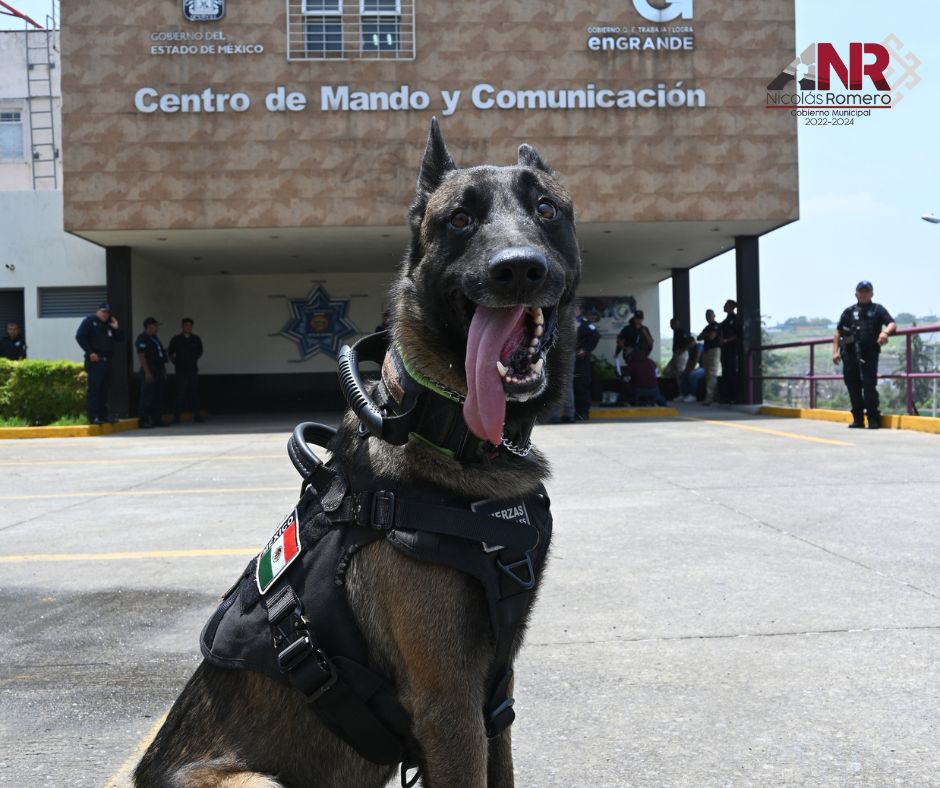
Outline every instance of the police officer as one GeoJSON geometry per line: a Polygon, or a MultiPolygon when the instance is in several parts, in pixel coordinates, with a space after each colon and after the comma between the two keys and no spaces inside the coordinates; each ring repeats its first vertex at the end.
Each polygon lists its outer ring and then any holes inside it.
{"type": "Polygon", "coordinates": [[[165,378],[166,352],[157,334],[160,323],[153,317],[147,317],[143,322],[144,330],[134,342],[140,364],[141,388],[139,407],[140,428],[162,427],[166,426],[162,420],[162,397],[165,378]]]}
{"type": "Polygon", "coordinates": [[[652,351],[654,343],[650,330],[643,323],[645,316],[643,310],[637,310],[631,317],[627,324],[618,335],[617,340],[618,347],[622,352],[625,360],[634,350],[639,351],[645,356],[649,356],[652,351]]]}
{"type": "Polygon", "coordinates": [[[597,328],[584,314],[579,304],[576,308],[577,336],[574,369],[574,381],[575,415],[576,420],[588,420],[590,412],[592,373],[591,353],[596,347],[600,338],[597,328]]]}
{"type": "Polygon", "coordinates": [[[108,402],[111,374],[111,361],[115,342],[123,341],[124,337],[117,320],[112,314],[109,303],[102,303],[93,315],[84,318],[78,329],[75,337],[84,352],[84,365],[87,375],[87,388],[86,407],[89,423],[100,424],[106,421],[117,421],[108,413],[108,402]]]}
{"type": "Polygon", "coordinates": [[[737,400],[741,366],[741,335],[738,316],[735,311],[737,307],[736,300],[728,299],[725,303],[723,309],[727,316],[720,324],[720,351],[722,394],[723,401],[733,403],[737,400]]]}
{"type": "Polygon", "coordinates": [[[0,358],[4,358],[15,361],[25,359],[27,354],[25,340],[20,330],[20,326],[14,322],[9,322],[6,327],[6,335],[0,341],[0,358]]]}
{"type": "Polygon", "coordinates": [[[703,405],[711,405],[715,400],[720,352],[720,336],[721,332],[720,325],[715,319],[715,312],[709,308],[706,312],[706,326],[696,339],[704,343],[703,349],[702,364],[705,371],[706,391],[703,405]]]}
{"type": "Polygon", "coordinates": [[[896,323],[885,307],[872,301],[873,289],[872,283],[864,279],[856,287],[856,304],[845,309],[840,317],[833,339],[833,363],[843,363],[843,377],[849,393],[853,418],[850,428],[865,428],[863,415],[867,411],[869,429],[880,429],[879,395],[877,389],[878,364],[881,347],[897,329],[896,323]]]}
{"type": "Polygon", "coordinates": [[[194,323],[192,319],[187,317],[181,321],[182,332],[171,338],[167,351],[169,358],[175,369],[175,412],[173,423],[180,423],[182,409],[187,404],[191,404],[195,422],[203,422],[200,412],[198,384],[198,359],[203,355],[203,346],[200,337],[192,333],[194,323]]]}

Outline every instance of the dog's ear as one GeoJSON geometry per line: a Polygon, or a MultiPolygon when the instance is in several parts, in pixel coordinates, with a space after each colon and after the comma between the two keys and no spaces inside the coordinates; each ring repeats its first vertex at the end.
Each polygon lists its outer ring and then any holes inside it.
{"type": "Polygon", "coordinates": [[[430,131],[418,178],[417,189],[419,197],[428,195],[436,189],[442,181],[446,172],[458,169],[445,144],[436,117],[431,120],[430,131]]]}
{"type": "Polygon", "coordinates": [[[554,176],[555,174],[551,167],[544,162],[537,151],[533,146],[526,144],[521,144],[518,150],[518,166],[528,167],[542,171],[554,176]]]}

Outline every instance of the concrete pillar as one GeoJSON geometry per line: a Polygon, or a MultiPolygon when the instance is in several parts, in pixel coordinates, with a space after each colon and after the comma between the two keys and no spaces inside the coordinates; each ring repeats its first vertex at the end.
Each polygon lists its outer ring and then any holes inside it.
{"type": "Polygon", "coordinates": [[[672,317],[678,318],[681,322],[682,327],[691,332],[692,328],[691,323],[690,302],[689,269],[683,269],[672,268],[672,317]]]}
{"type": "Polygon", "coordinates": [[[131,247],[106,247],[106,285],[108,302],[124,333],[124,341],[115,345],[116,351],[112,359],[112,374],[109,398],[109,406],[111,413],[123,418],[131,415],[131,392],[133,369],[133,344],[137,333],[132,323],[131,282],[131,247]]]}
{"type": "Polygon", "coordinates": [[[759,351],[752,352],[749,357],[748,350],[761,346],[761,321],[759,265],[759,236],[735,236],[736,284],[738,311],[741,326],[743,347],[742,372],[739,384],[738,401],[756,404],[762,403],[762,386],[758,380],[749,387],[747,379],[748,368],[758,375],[761,368],[761,355],[759,351]]]}

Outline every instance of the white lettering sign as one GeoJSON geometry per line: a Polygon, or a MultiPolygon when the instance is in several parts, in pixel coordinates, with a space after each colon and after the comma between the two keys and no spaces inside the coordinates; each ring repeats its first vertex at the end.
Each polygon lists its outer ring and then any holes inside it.
{"type": "MultiPolygon", "coordinates": [[[[506,89],[487,83],[479,83],[470,90],[470,104],[477,110],[544,110],[693,108],[706,106],[706,94],[702,88],[686,88],[681,80],[673,84],[663,83],[637,89],[600,87],[593,83],[575,88],[506,89]]],[[[357,112],[424,111],[431,106],[431,93],[404,85],[393,91],[375,91],[353,90],[347,85],[323,85],[320,89],[319,110],[323,112],[357,112]]],[[[138,112],[148,114],[159,112],[166,114],[191,113],[245,112],[252,106],[251,98],[244,92],[216,92],[211,87],[197,93],[163,93],[152,87],[142,87],[135,93],[134,104],[138,112]]],[[[280,85],[264,97],[264,107],[269,112],[299,112],[308,109],[308,97],[301,91],[288,91],[286,86],[280,85]]],[[[438,107],[444,116],[453,115],[460,106],[462,90],[441,90],[438,107]]]]}

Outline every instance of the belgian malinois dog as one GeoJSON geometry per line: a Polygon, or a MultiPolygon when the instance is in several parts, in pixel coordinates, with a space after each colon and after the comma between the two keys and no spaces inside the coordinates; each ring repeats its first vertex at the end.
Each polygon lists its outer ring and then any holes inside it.
{"type": "MultiPolygon", "coordinates": [[[[466,465],[417,440],[398,447],[357,433],[358,420],[348,411],[330,448],[343,464],[406,483],[489,499],[532,493],[550,473],[545,459],[534,449],[525,456],[499,449],[504,423],[533,417],[560,402],[568,385],[575,338],[574,299],[581,266],[571,197],[533,147],[520,145],[517,166],[477,166],[458,170],[433,120],[409,216],[412,238],[392,291],[392,337],[422,375],[465,395],[463,416],[471,432],[494,445],[486,461],[466,465]],[[545,341],[546,326],[553,326],[553,344],[545,341]]],[[[348,598],[376,669],[394,679],[399,700],[410,716],[425,788],[510,788],[514,781],[509,728],[488,740],[482,712],[494,650],[490,622],[480,583],[456,570],[412,560],[380,540],[353,556],[346,580],[348,598]]],[[[328,730],[306,706],[302,695],[249,670],[226,670],[203,662],[185,687],[134,774],[138,788],[206,788],[379,788],[392,777],[395,767],[372,764],[328,730]]]]}

